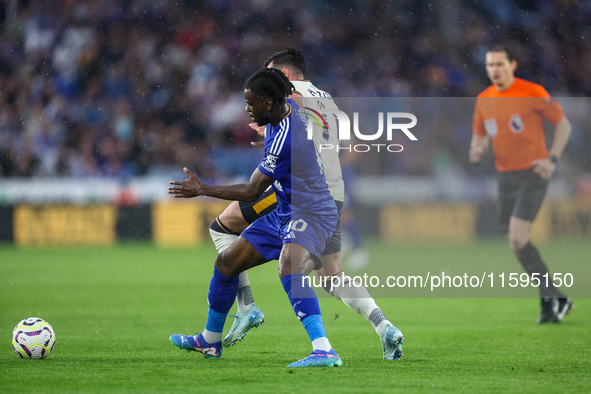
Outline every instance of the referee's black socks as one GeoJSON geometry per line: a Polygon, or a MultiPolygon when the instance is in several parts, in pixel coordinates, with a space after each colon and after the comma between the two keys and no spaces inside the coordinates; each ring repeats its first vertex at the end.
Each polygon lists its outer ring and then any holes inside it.
{"type": "Polygon", "coordinates": [[[554,286],[551,275],[548,271],[546,266],[542,260],[536,246],[535,248],[530,241],[526,246],[517,252],[517,256],[523,267],[530,275],[535,273],[539,274],[538,277],[540,280],[540,298],[564,298],[565,296],[561,293],[559,289],[554,286]],[[548,275],[547,280],[543,275],[548,275]]]}

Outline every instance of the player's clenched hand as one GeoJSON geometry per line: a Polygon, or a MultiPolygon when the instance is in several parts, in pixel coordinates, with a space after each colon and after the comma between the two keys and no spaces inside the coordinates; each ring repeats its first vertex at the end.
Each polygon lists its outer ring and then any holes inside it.
{"type": "MultiPolygon", "coordinates": [[[[259,136],[264,137],[265,126],[258,126],[257,123],[253,122],[249,123],[249,127],[256,131],[259,136]]],[[[264,146],[264,141],[255,141],[250,143],[252,144],[250,145],[257,147],[264,146]]]]}
{"type": "Polygon", "coordinates": [[[556,166],[549,158],[544,158],[542,159],[537,159],[532,162],[533,168],[532,167],[533,172],[541,177],[548,182],[552,176],[556,166]]]}
{"type": "Polygon", "coordinates": [[[478,146],[471,146],[469,152],[469,159],[471,163],[475,164],[480,163],[483,157],[487,150],[485,146],[484,145],[480,145],[478,146]]]}
{"type": "Polygon", "coordinates": [[[199,190],[200,186],[202,183],[196,175],[192,173],[185,167],[183,170],[189,177],[189,179],[182,181],[170,181],[169,184],[174,186],[168,186],[168,194],[172,194],[176,198],[188,198],[198,196],[200,195],[199,190]]]}

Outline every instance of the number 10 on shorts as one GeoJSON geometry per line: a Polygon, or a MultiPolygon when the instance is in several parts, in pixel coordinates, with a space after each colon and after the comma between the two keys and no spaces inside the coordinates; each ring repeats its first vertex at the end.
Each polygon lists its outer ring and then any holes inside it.
{"type": "Polygon", "coordinates": [[[300,219],[290,221],[289,225],[288,230],[290,233],[290,238],[296,238],[295,232],[301,232],[305,231],[308,225],[304,220],[300,218],[300,219]]]}

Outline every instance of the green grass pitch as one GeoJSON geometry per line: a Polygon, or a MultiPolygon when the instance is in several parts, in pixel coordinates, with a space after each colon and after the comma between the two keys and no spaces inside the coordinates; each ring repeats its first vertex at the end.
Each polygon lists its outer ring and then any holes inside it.
{"type": "MultiPolygon", "coordinates": [[[[400,361],[383,361],[379,339],[370,324],[339,301],[322,298],[320,302],[329,339],[344,361],[343,367],[320,369],[287,369],[286,365],[309,354],[311,348],[306,333],[291,309],[277,276],[277,264],[272,262],[251,272],[251,282],[256,302],[266,314],[266,324],[249,332],[244,341],[226,351],[220,360],[209,360],[195,352],[187,353],[172,346],[167,338],[174,333],[192,333],[203,328],[207,312],[206,299],[215,250],[208,246],[191,249],[162,249],[147,245],[121,245],[110,248],[23,248],[0,246],[0,338],[0,392],[236,392],[310,392],[325,389],[331,392],[427,392],[431,393],[518,392],[591,392],[591,299],[576,299],[574,311],[559,324],[535,325],[539,310],[538,299],[456,299],[418,298],[378,299],[377,303],[394,324],[405,333],[404,356],[400,361]],[[56,330],[57,340],[53,354],[47,360],[22,360],[11,350],[10,335],[18,320],[33,316],[45,318],[56,330]]],[[[490,240],[467,245],[388,245],[373,243],[370,248],[374,261],[410,262],[435,256],[443,261],[460,256],[483,260],[482,250],[499,250],[495,258],[509,261],[519,269],[504,240],[490,240]]],[[[591,246],[583,241],[555,242],[540,245],[542,255],[555,262],[591,255],[591,246]]]]}

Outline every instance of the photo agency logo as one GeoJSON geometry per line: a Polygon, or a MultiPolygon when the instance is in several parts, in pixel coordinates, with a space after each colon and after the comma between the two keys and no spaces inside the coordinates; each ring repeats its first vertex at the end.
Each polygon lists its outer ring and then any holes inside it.
{"type": "Polygon", "coordinates": [[[360,130],[360,112],[353,112],[353,133],[357,140],[366,142],[351,144],[351,124],[349,116],[345,112],[338,110],[331,110],[323,113],[308,107],[304,107],[304,113],[308,116],[307,123],[307,140],[315,139],[314,129],[315,125],[324,132],[320,138],[317,133],[315,137],[323,139],[318,144],[320,152],[327,150],[358,152],[362,153],[372,151],[398,153],[404,150],[403,145],[391,142],[395,132],[402,132],[410,141],[417,141],[416,136],[409,130],[418,124],[416,116],[410,113],[402,112],[377,112],[378,121],[377,132],[368,135],[369,130],[360,130]],[[337,130],[338,140],[331,140],[329,132],[335,126],[337,130]],[[383,136],[385,128],[385,143],[383,136]]]}

